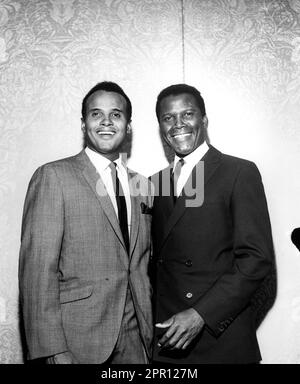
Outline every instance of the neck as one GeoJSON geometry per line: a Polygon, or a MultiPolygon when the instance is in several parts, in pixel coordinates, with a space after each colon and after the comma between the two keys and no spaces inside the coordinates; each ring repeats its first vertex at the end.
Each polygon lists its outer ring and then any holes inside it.
{"type": "Polygon", "coordinates": [[[103,156],[112,162],[118,159],[119,157],[119,152],[107,153],[103,153],[96,150],[96,149],[89,145],[87,145],[88,148],[94,152],[99,154],[103,156]]]}
{"type": "Polygon", "coordinates": [[[182,158],[183,158],[189,155],[199,148],[205,141],[204,139],[203,139],[191,152],[183,154],[181,153],[176,153],[177,157],[182,158]]]}

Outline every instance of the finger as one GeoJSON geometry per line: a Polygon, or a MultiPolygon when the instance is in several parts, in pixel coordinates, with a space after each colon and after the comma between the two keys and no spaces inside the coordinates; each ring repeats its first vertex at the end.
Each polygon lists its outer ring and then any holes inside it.
{"type": "Polygon", "coordinates": [[[182,345],[185,341],[185,337],[183,333],[178,330],[177,331],[169,340],[165,345],[164,347],[170,349],[170,350],[177,349],[177,344],[182,345]]]}
{"type": "Polygon", "coordinates": [[[160,328],[166,328],[170,327],[171,324],[159,323],[155,324],[155,327],[160,328]]]}
{"type": "Polygon", "coordinates": [[[176,331],[176,328],[173,326],[171,326],[165,333],[162,337],[158,342],[158,346],[160,347],[164,347],[164,346],[173,335],[176,331]]]}
{"type": "Polygon", "coordinates": [[[182,335],[178,340],[176,344],[172,346],[171,350],[176,350],[183,349],[183,345],[187,342],[187,337],[186,335],[182,335]]]}
{"type": "Polygon", "coordinates": [[[171,326],[173,322],[173,317],[172,317],[168,319],[162,323],[157,323],[154,325],[158,328],[167,328],[171,326]]]}
{"type": "Polygon", "coordinates": [[[182,349],[184,350],[188,347],[191,342],[191,340],[189,339],[183,344],[182,349]]]}

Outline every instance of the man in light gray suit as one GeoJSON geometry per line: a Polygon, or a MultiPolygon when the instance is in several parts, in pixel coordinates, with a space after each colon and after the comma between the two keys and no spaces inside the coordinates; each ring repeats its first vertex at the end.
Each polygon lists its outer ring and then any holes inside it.
{"type": "Polygon", "coordinates": [[[147,363],[151,354],[152,330],[151,292],[148,274],[148,262],[150,250],[150,211],[151,199],[144,193],[137,194],[138,189],[145,191],[148,187],[148,180],[127,169],[120,155],[121,149],[131,128],[131,101],[116,83],[102,82],[90,90],[82,102],[82,127],[87,147],[75,156],[46,164],[36,170],[30,182],[24,206],[19,270],[20,294],[29,359],[46,358],[46,363],[91,363],[100,364],[147,363]]]}

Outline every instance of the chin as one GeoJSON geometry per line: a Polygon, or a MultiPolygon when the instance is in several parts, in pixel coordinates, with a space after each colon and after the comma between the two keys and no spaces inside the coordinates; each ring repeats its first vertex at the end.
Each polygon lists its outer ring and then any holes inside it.
{"type": "Polygon", "coordinates": [[[187,155],[191,153],[193,151],[193,147],[188,147],[183,148],[180,148],[176,149],[176,148],[174,149],[176,153],[176,154],[181,155],[187,155]]]}

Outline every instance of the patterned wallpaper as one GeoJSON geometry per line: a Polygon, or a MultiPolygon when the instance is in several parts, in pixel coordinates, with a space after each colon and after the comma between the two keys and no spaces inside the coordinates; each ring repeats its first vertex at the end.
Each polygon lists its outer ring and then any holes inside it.
{"type": "Polygon", "coordinates": [[[34,170],[43,163],[78,152],[81,146],[80,115],[81,100],[89,88],[99,81],[107,79],[119,82],[132,99],[134,109],[133,120],[133,140],[130,165],[147,176],[166,164],[154,112],[155,98],[160,89],[172,83],[185,81],[197,86],[205,97],[210,124],[209,133],[212,143],[225,152],[252,159],[258,164],[263,177],[269,204],[277,258],[278,280],[278,295],[275,305],[258,330],[264,362],[300,362],[300,305],[300,256],[289,240],[291,229],[300,225],[299,196],[300,135],[299,131],[300,111],[300,0],[31,0],[0,0],[0,287],[0,363],[22,363],[23,359],[19,328],[17,272],[22,208],[28,182],[34,170]]]}
{"type": "Polygon", "coordinates": [[[255,106],[262,105],[264,115],[274,115],[278,125],[278,117],[289,113],[288,122],[281,119],[280,127],[289,137],[293,136],[299,143],[300,139],[296,129],[298,125],[297,121],[300,116],[299,102],[300,94],[300,28],[299,19],[300,1],[241,0],[223,1],[224,0],[206,1],[185,1],[186,31],[185,35],[186,43],[187,80],[198,80],[199,83],[203,82],[203,71],[209,80],[215,79],[236,92],[237,97],[250,98],[255,106]],[[196,70],[200,67],[201,71],[196,70]]]}

